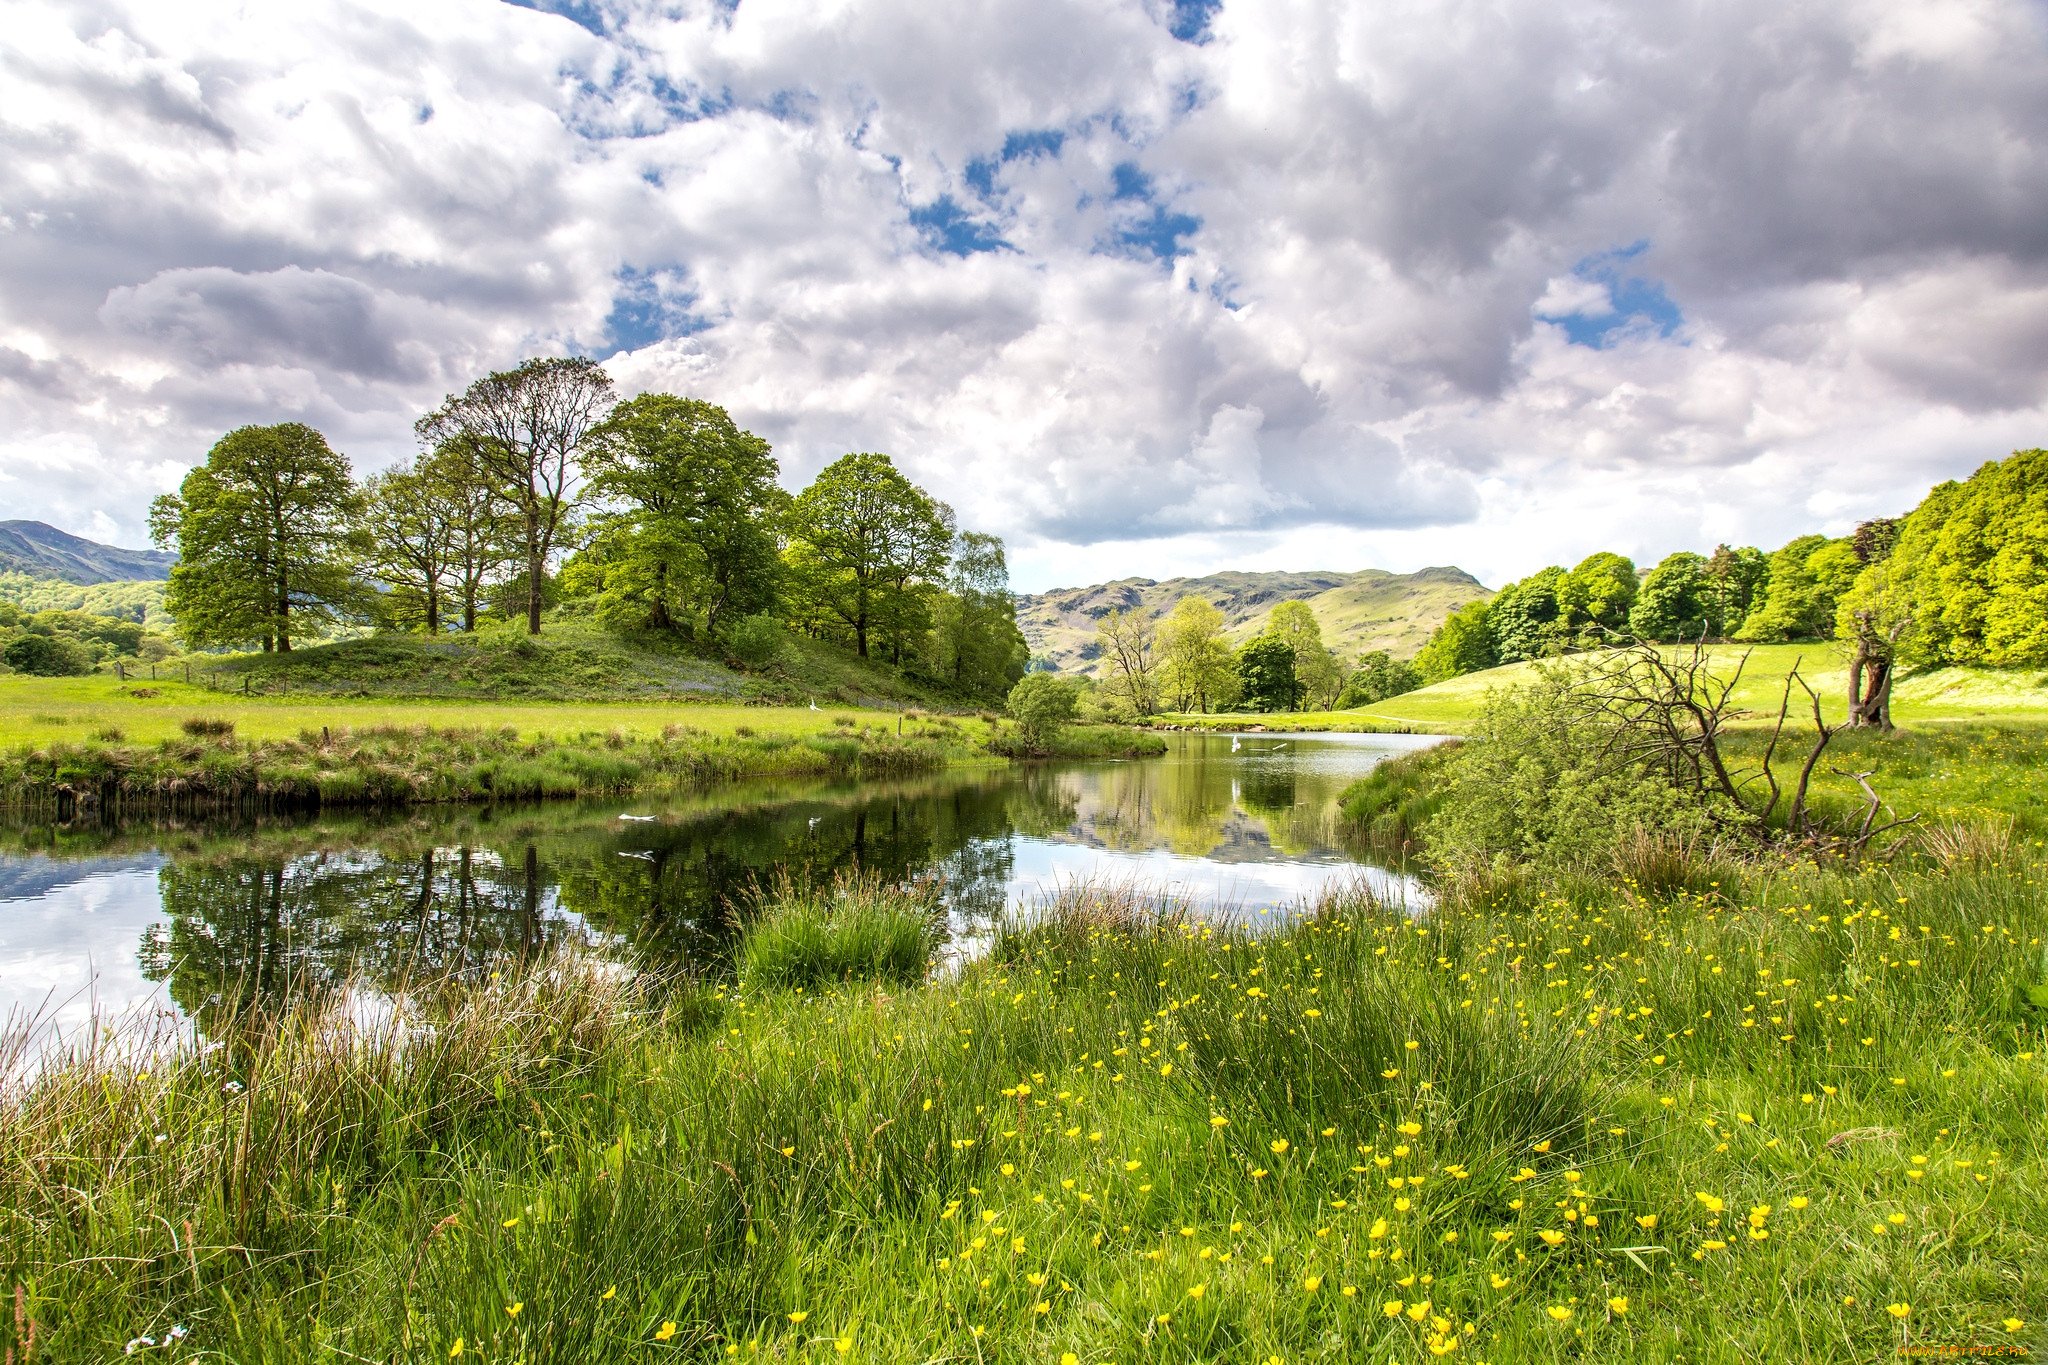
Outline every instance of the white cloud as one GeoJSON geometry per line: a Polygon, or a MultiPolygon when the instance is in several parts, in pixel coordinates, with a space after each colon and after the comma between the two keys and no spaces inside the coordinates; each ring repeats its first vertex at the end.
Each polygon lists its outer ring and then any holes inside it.
{"type": "Polygon", "coordinates": [[[602,355],[626,387],[673,387],[721,402],[776,443],[793,483],[848,449],[886,449],[973,524],[1008,535],[1022,583],[1248,564],[1335,567],[1459,562],[1493,581],[1609,545],[1642,556],[1725,538],[1761,542],[1910,505],[1927,483],[2040,438],[2048,380],[2048,107],[2041,12],[2025,0],[1737,0],[1703,10],[1608,3],[1224,3],[1200,45],[1174,39],[1162,4],[1039,0],[606,4],[602,36],[566,18],[487,0],[267,6],[47,0],[15,6],[0,63],[0,490],[7,512],[138,541],[145,504],[232,424],[311,420],[367,469],[408,451],[412,418],[483,369],[573,347],[602,355]]]}

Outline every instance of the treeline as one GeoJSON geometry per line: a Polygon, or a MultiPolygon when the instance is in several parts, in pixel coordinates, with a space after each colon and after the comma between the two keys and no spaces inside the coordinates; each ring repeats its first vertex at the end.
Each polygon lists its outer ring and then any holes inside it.
{"type": "Polygon", "coordinates": [[[1644,572],[1618,552],[1596,552],[1572,567],[1549,566],[1451,614],[1410,662],[1377,651],[1347,662],[1325,647],[1314,615],[1304,602],[1281,603],[1259,635],[1234,649],[1224,637],[1222,611],[1203,598],[1185,597],[1161,615],[1115,610],[1100,619],[1097,644],[1103,678],[1082,701],[1111,716],[1142,716],[1162,711],[1291,711],[1362,707],[1445,679],[1502,665],[1623,643],[1840,641],[1851,657],[1851,723],[1888,725],[1890,682],[1898,666],[2048,666],[2048,451],[2032,449],[1984,465],[1968,479],[1938,485],[1908,516],[1864,521],[1848,536],[1803,535],[1772,551],[1721,544],[1711,554],[1677,551],[1644,572]]]}
{"type": "Polygon", "coordinates": [[[1886,704],[1892,667],[1946,664],[2022,666],[2048,663],[2048,453],[2034,448],[1983,466],[1967,480],[1939,484],[1906,518],[1866,520],[1848,537],[1801,536],[1769,554],[1753,547],[1718,546],[1710,557],[1681,550],[1641,575],[1626,557],[1602,551],[1570,569],[1553,565],[1505,587],[1490,600],[1466,604],[1435,632],[1415,662],[1429,682],[1477,670],[1630,639],[1664,643],[1700,640],[1758,643],[1840,639],[1849,646],[1865,709],[1886,704]]]}
{"type": "Polygon", "coordinates": [[[906,478],[885,454],[846,454],[794,496],[783,489],[769,442],[738,427],[718,405],[657,392],[619,401],[609,377],[592,360],[536,359],[480,379],[417,422],[418,457],[359,481],[321,433],[300,423],[243,427],[226,434],[177,491],[152,505],[153,537],[177,553],[164,604],[187,645],[284,651],[340,627],[468,633],[493,614],[520,619],[537,636],[550,609],[586,612],[614,630],[654,633],[751,667],[775,663],[794,629],[970,697],[1001,698],[1027,663],[1000,538],[959,530],[952,510],[906,478]]]}
{"type": "Polygon", "coordinates": [[[169,639],[134,620],[89,610],[25,610],[13,601],[0,599],[0,670],[40,676],[70,676],[90,673],[102,665],[117,661],[145,665],[176,653],[169,639]]]}
{"type": "Polygon", "coordinates": [[[149,582],[120,582],[86,585],[41,578],[18,571],[0,572],[0,671],[46,676],[86,674],[105,664],[120,662],[143,665],[177,653],[172,640],[151,627],[161,623],[162,584],[149,582]]]}
{"type": "Polygon", "coordinates": [[[1207,599],[1190,595],[1159,616],[1114,609],[1099,620],[1097,643],[1104,670],[1099,705],[1112,717],[1138,717],[1161,711],[1202,712],[1237,710],[1271,712],[1367,705],[1418,688],[1423,680],[1413,665],[1376,650],[1348,662],[1324,645],[1318,621],[1306,603],[1291,600],[1275,606],[1262,633],[1233,648],[1224,636],[1224,613],[1207,599]]]}

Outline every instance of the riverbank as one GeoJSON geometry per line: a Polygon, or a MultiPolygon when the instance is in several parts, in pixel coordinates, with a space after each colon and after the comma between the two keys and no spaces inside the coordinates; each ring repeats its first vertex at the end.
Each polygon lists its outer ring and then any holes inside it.
{"type": "MultiPolygon", "coordinates": [[[[284,810],[618,794],[761,776],[881,776],[1006,761],[990,749],[1002,728],[993,718],[904,711],[646,703],[494,703],[258,698],[228,700],[200,688],[111,684],[112,680],[0,680],[0,807],[61,816],[107,807],[191,809],[225,806],[284,810]]],[[[1159,738],[1119,727],[1072,726],[1052,744],[1049,757],[1061,759],[1143,755],[1164,751],[1159,738]]]]}
{"type": "Polygon", "coordinates": [[[18,1284],[44,1360],[107,1358],[143,1336],[232,1359],[459,1358],[592,1361],[729,1353],[778,1359],[983,1360],[1634,1359],[1680,1353],[1801,1361],[1876,1358],[1901,1346],[2033,1346],[2048,1303],[2048,1157],[2038,1119],[2048,1099],[2039,945],[2048,927],[2040,849],[2020,844],[1890,872],[1736,869],[1705,894],[1650,895],[1617,882],[1558,882],[1506,903],[1456,888],[1421,922],[1352,898],[1266,938],[1148,919],[1137,901],[1100,891],[1072,899],[953,978],[915,985],[916,896],[771,907],[737,958],[761,975],[632,987],[563,966],[416,999],[393,1021],[308,1001],[287,1016],[216,1030],[225,1047],[143,1067],[104,1055],[53,1068],[0,1115],[0,1282],[18,1284]]]}

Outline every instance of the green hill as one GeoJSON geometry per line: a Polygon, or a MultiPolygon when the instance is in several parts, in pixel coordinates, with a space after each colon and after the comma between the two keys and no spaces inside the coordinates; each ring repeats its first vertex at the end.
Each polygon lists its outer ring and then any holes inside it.
{"type": "Polygon", "coordinates": [[[83,585],[122,581],[166,579],[176,556],[161,551],[122,549],[76,536],[38,521],[0,521],[0,570],[83,585]]]}
{"type": "Polygon", "coordinates": [[[1277,604],[1294,599],[1306,602],[1318,618],[1326,644],[1347,660],[1369,650],[1384,649],[1399,657],[1412,657],[1446,616],[1463,603],[1492,594],[1463,569],[1432,566],[1407,575],[1372,569],[1347,574],[1333,571],[1267,572],[1235,571],[1161,581],[1134,578],[1019,597],[1019,624],[1035,658],[1047,659],[1063,672],[1095,672],[1097,622],[1114,609],[1163,614],[1185,596],[1204,596],[1223,612],[1228,636],[1236,643],[1257,633],[1277,604]]]}

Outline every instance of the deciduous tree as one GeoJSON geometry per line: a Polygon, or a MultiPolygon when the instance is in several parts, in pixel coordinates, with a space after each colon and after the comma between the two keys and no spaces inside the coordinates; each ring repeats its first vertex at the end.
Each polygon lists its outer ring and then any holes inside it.
{"type": "Polygon", "coordinates": [[[364,481],[362,514],[358,523],[363,567],[392,588],[399,615],[410,617],[415,611],[427,635],[439,634],[442,623],[442,604],[452,561],[451,530],[447,511],[426,479],[408,463],[379,473],[364,481]]]}
{"type": "Polygon", "coordinates": [[[1559,651],[1565,643],[1565,569],[1553,565],[1502,588],[1489,605],[1489,625],[1494,638],[1496,657],[1501,664],[1548,656],[1559,651]]]}
{"type": "Polygon", "coordinates": [[[1005,550],[999,536],[964,531],[956,538],[952,565],[944,588],[934,604],[930,655],[932,673],[956,692],[991,700],[1004,696],[1024,676],[1030,652],[1016,621],[1016,600],[1009,587],[1005,550]]]}
{"type": "Polygon", "coordinates": [[[1209,600],[1193,596],[1181,598],[1159,624],[1157,634],[1160,685],[1176,709],[1193,709],[1205,712],[1228,705],[1237,698],[1239,684],[1232,651],[1223,636],[1224,616],[1209,600]]]}
{"type": "Polygon", "coordinates": [[[1299,708],[1302,690],[1295,673],[1295,651],[1289,640],[1266,633],[1249,641],[1239,651],[1237,657],[1243,704],[1251,709],[1264,712],[1289,711],[1299,708]]]}
{"type": "Polygon", "coordinates": [[[1567,633],[1584,644],[1626,632],[1630,610],[1637,596],[1639,584],[1634,562],[1614,552],[1597,552],[1578,563],[1559,586],[1559,601],[1567,633]]]}
{"type": "Polygon", "coordinates": [[[1333,704],[1343,685],[1343,672],[1336,658],[1323,643],[1319,624],[1311,608],[1305,602],[1289,601],[1278,604],[1273,610],[1265,633],[1285,640],[1294,652],[1294,673],[1300,692],[1298,703],[1325,709],[1333,704]]]}
{"type": "Polygon", "coordinates": [[[1135,716],[1144,716],[1158,710],[1155,677],[1156,620],[1152,617],[1123,608],[1113,608],[1098,620],[1098,639],[1106,666],[1105,689],[1124,703],[1135,716]]]}
{"type": "Polygon", "coordinates": [[[260,642],[265,649],[290,650],[295,635],[325,623],[358,598],[347,550],[351,519],[360,504],[345,461],[317,430],[297,422],[268,426],[246,426],[227,433],[184,480],[178,493],[160,496],[151,507],[151,528],[158,544],[177,551],[164,602],[185,640],[191,645],[238,645],[260,642]]]}
{"type": "Polygon", "coordinates": [[[879,628],[889,633],[899,654],[906,633],[928,626],[926,598],[948,568],[954,532],[950,511],[897,471],[888,455],[860,452],[844,456],[825,468],[794,501],[789,515],[789,563],[810,603],[851,630],[859,657],[868,658],[871,633],[879,628]]]}
{"type": "Polygon", "coordinates": [[[621,403],[589,434],[586,460],[591,494],[608,502],[613,513],[606,537],[606,595],[622,600],[650,626],[719,638],[726,621],[774,606],[780,565],[774,523],[786,500],[776,482],[778,467],[767,441],[737,427],[724,409],[704,401],[650,392],[621,403]]]}
{"type": "Polygon", "coordinates": [[[600,366],[586,357],[528,359],[513,370],[487,374],[415,424],[417,433],[430,447],[456,441],[496,494],[513,509],[520,530],[529,634],[539,634],[549,561],[575,508],[580,482],[578,460],[590,431],[606,416],[613,402],[613,384],[600,366]]]}
{"type": "Polygon", "coordinates": [[[1667,556],[1645,577],[1629,616],[1630,631],[1639,639],[1653,641],[1696,641],[1714,633],[1717,623],[1713,590],[1705,574],[1706,559],[1697,553],[1682,551],[1667,556]]]}
{"type": "Polygon", "coordinates": [[[1481,600],[1467,603],[1457,609],[1433,633],[1417,656],[1416,666],[1427,681],[1434,682],[1493,667],[1498,663],[1489,622],[1489,603],[1481,600]]]}

